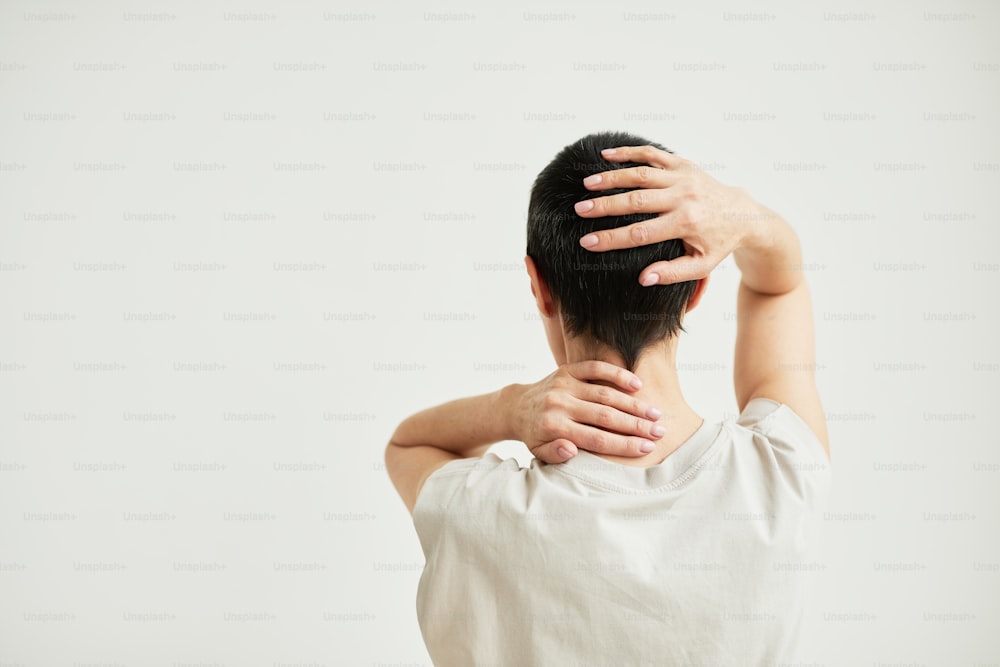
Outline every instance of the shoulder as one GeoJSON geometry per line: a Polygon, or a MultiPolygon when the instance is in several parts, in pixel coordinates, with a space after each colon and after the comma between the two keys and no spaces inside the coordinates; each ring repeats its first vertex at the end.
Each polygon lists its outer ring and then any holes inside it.
{"type": "Polygon", "coordinates": [[[482,491],[500,484],[506,484],[516,477],[522,477],[530,469],[521,467],[515,458],[502,458],[491,451],[481,457],[458,459],[447,463],[436,470],[427,477],[417,497],[414,509],[414,516],[421,511],[444,510],[459,492],[482,491]]]}
{"type": "Polygon", "coordinates": [[[806,422],[789,406],[769,398],[757,398],[750,400],[735,420],[736,429],[748,432],[763,458],[802,495],[808,488],[827,491],[831,475],[830,460],[822,443],[806,422]]]}
{"type": "Polygon", "coordinates": [[[822,462],[829,462],[826,450],[814,432],[802,418],[786,404],[767,398],[755,398],[748,402],[744,409],[737,417],[736,424],[766,436],[778,446],[794,449],[797,455],[806,458],[813,458],[822,462]]]}
{"type": "Polygon", "coordinates": [[[412,515],[415,529],[425,549],[438,542],[444,532],[463,532],[469,528],[465,519],[488,516],[485,512],[487,505],[495,506],[506,499],[525,498],[526,479],[529,469],[520,467],[515,458],[504,459],[493,453],[488,453],[481,457],[457,459],[442,466],[427,477],[416,499],[412,515]]]}

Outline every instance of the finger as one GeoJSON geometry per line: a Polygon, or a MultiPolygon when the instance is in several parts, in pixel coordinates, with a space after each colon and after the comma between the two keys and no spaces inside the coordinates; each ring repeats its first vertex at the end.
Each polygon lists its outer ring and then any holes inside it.
{"type": "Polygon", "coordinates": [[[627,192],[579,201],[574,205],[574,210],[580,217],[589,218],[608,216],[617,216],[635,213],[661,213],[673,210],[679,198],[670,190],[666,188],[649,189],[644,187],[627,192]]]}
{"type": "Polygon", "coordinates": [[[581,245],[586,249],[592,251],[604,251],[616,249],[631,248],[672,239],[683,237],[683,232],[679,224],[668,215],[662,216],[621,227],[617,227],[590,233],[580,239],[581,245]]]}
{"type": "Polygon", "coordinates": [[[580,449],[602,454],[632,457],[642,456],[654,450],[656,446],[652,441],[635,436],[630,436],[614,433],[594,427],[574,423],[570,428],[570,439],[580,449]]]}
{"type": "Polygon", "coordinates": [[[570,418],[576,423],[594,427],[624,435],[631,435],[646,439],[657,440],[666,433],[665,427],[657,422],[643,417],[636,416],[607,405],[571,398],[568,410],[570,418]]]}
{"type": "Polygon", "coordinates": [[[532,454],[538,459],[547,463],[562,463],[577,455],[577,448],[571,441],[564,439],[559,439],[537,446],[531,450],[532,454]]]}
{"type": "Polygon", "coordinates": [[[716,264],[704,256],[699,257],[684,255],[669,261],[656,262],[644,268],[639,277],[640,284],[644,286],[661,285],[666,285],[703,278],[709,275],[714,268],[716,264]]]}
{"type": "Polygon", "coordinates": [[[636,375],[621,367],[597,359],[572,363],[566,367],[567,372],[576,379],[585,382],[595,380],[600,380],[610,382],[626,391],[633,391],[641,388],[642,382],[636,375]]]}
{"type": "Polygon", "coordinates": [[[688,161],[677,155],[649,145],[642,146],[625,146],[602,150],[601,154],[606,160],[617,162],[629,161],[645,163],[667,169],[671,169],[684,166],[688,161]]]}
{"type": "Polygon", "coordinates": [[[583,179],[584,186],[591,190],[602,190],[616,188],[630,188],[634,187],[649,188],[666,188],[677,182],[682,177],[678,173],[646,165],[621,169],[614,169],[593,174],[583,179]]]}
{"type": "Polygon", "coordinates": [[[584,384],[576,391],[576,398],[591,403],[605,405],[633,416],[653,421],[659,420],[662,416],[662,412],[656,408],[640,400],[613,387],[594,384],[584,384]]]}

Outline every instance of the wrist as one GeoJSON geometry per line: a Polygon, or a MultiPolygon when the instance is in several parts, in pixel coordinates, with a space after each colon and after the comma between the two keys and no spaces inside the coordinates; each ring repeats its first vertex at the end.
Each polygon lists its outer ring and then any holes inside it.
{"type": "Polygon", "coordinates": [[[750,218],[750,223],[740,245],[732,255],[741,273],[741,281],[751,290],[766,294],[781,294],[795,288],[802,278],[801,265],[801,248],[795,231],[782,217],[767,207],[757,204],[750,218]]]}
{"type": "Polygon", "coordinates": [[[498,406],[498,412],[501,422],[501,433],[504,440],[523,441],[519,428],[520,402],[528,386],[516,383],[505,386],[497,392],[498,406]]]}
{"type": "Polygon", "coordinates": [[[739,230],[739,240],[736,250],[742,250],[746,252],[765,251],[773,246],[776,228],[781,224],[781,218],[772,210],[754,200],[744,191],[740,191],[741,197],[745,203],[741,210],[739,230]]]}

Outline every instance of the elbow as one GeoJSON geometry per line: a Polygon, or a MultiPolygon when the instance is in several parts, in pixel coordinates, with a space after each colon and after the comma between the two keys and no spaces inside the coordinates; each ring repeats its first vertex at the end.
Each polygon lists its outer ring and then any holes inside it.
{"type": "Polygon", "coordinates": [[[399,459],[402,447],[391,440],[386,445],[383,456],[385,470],[390,479],[395,483],[395,474],[399,467],[399,459]]]}
{"type": "Polygon", "coordinates": [[[393,436],[389,441],[385,447],[384,453],[383,457],[387,467],[390,465],[391,461],[395,459],[401,447],[400,445],[396,443],[395,436],[393,436]]]}

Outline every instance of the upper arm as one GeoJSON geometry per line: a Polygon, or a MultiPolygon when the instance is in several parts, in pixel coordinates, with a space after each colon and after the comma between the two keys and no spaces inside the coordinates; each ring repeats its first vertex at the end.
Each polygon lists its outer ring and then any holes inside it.
{"type": "Polygon", "coordinates": [[[462,458],[462,457],[435,447],[426,445],[402,446],[390,442],[386,447],[385,456],[386,469],[397,491],[412,514],[419,493],[426,479],[435,471],[447,463],[462,458]]]}
{"type": "Polygon", "coordinates": [[[737,309],[737,333],[734,368],[735,391],[740,412],[753,398],[768,398],[787,405],[807,424],[821,442],[829,455],[829,447],[826,423],[815,380],[814,324],[810,297],[807,283],[803,279],[798,286],[785,294],[773,295],[756,292],[740,282],[737,309]]]}

